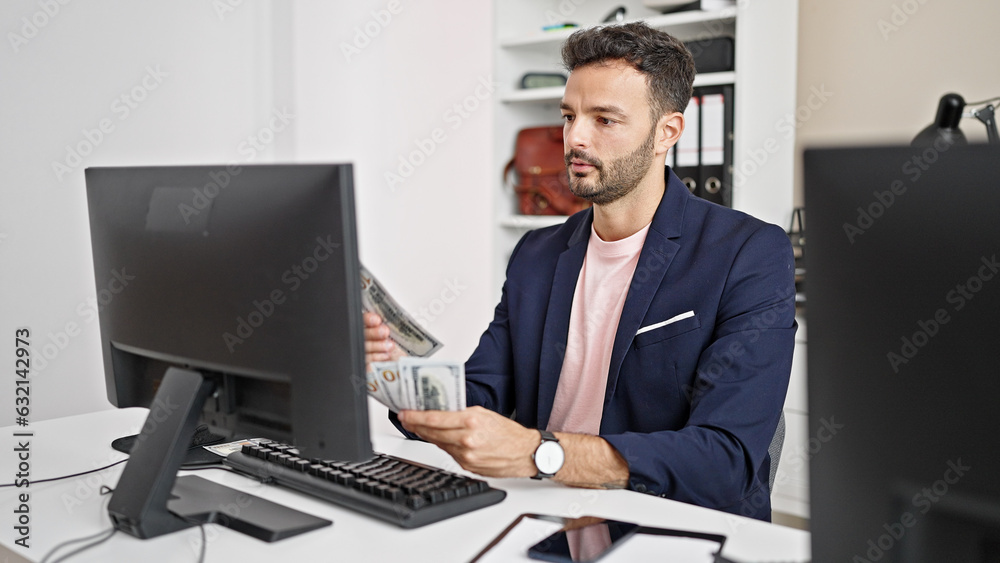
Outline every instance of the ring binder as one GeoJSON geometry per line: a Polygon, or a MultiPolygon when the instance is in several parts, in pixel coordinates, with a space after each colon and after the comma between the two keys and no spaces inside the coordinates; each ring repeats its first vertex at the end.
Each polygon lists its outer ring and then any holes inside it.
{"type": "Polygon", "coordinates": [[[695,88],[690,102],[684,113],[686,122],[685,131],[675,147],[667,155],[667,165],[672,167],[675,173],[696,196],[728,207],[732,205],[733,122],[733,84],[695,88]]]}

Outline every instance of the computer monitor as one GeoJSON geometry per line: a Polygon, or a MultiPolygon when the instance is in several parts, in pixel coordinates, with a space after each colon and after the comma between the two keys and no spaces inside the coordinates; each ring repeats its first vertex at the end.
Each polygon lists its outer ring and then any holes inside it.
{"type": "MultiPolygon", "coordinates": [[[[86,178],[101,335],[108,397],[116,407],[149,406],[149,414],[108,508],[116,527],[138,537],[152,537],[216,517],[199,508],[179,516],[175,475],[199,419],[216,432],[235,437],[261,437],[293,443],[307,456],[326,459],[361,460],[372,456],[368,424],[359,264],[355,227],[352,166],[344,165],[287,165],[88,168],[86,178]]],[[[186,476],[187,494],[204,500],[211,487],[186,476]]],[[[293,529],[269,535],[291,535],[293,529]]]]}
{"type": "Polygon", "coordinates": [[[928,148],[843,148],[808,150],[804,154],[806,225],[809,426],[810,430],[810,496],[813,561],[888,562],[975,562],[1000,560],[1000,413],[1000,371],[997,356],[1000,315],[1000,152],[989,146],[956,147],[941,143],[928,148]]]}

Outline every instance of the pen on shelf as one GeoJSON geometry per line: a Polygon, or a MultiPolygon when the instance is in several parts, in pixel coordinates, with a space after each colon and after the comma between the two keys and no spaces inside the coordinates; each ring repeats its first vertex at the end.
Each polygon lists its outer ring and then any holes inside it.
{"type": "Polygon", "coordinates": [[[541,27],[543,31],[552,31],[564,29],[576,28],[580,25],[573,23],[566,22],[562,23],[545,26],[541,27]]]}

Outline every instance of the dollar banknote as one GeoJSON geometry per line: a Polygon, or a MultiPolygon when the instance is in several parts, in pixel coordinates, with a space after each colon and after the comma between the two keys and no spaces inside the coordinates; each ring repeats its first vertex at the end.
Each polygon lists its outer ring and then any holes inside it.
{"type": "Polygon", "coordinates": [[[410,356],[421,357],[428,357],[442,347],[441,342],[420,326],[412,316],[400,306],[370,272],[362,266],[361,270],[362,286],[362,304],[364,311],[378,314],[389,328],[390,332],[390,338],[405,352],[410,356]]]}
{"type": "Polygon", "coordinates": [[[377,362],[372,364],[367,374],[367,385],[369,394],[381,403],[385,405],[394,412],[398,412],[402,408],[396,403],[399,399],[395,396],[399,393],[398,370],[398,366],[397,362],[377,362]]]}
{"type": "Polygon", "coordinates": [[[368,376],[368,390],[373,397],[394,412],[402,410],[437,410],[456,411],[466,408],[465,379],[464,366],[461,362],[420,358],[402,358],[398,361],[372,363],[368,376]]]}

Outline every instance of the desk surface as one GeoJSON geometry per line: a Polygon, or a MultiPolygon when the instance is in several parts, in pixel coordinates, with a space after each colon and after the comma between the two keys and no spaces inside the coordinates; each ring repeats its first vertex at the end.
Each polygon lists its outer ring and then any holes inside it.
{"type": "MultiPolygon", "coordinates": [[[[595,515],[655,526],[719,533],[728,537],[723,553],[738,561],[805,561],[809,559],[809,533],[634,492],[575,489],[554,483],[520,479],[489,479],[491,485],[506,490],[509,496],[500,504],[414,530],[406,530],[279,487],[266,486],[223,470],[198,471],[197,475],[333,521],[333,526],[269,544],[215,525],[206,525],[207,561],[272,561],[297,560],[380,561],[468,561],[522,512],[533,512],[566,516],[595,515]]],[[[0,496],[0,552],[6,561],[38,561],[57,543],[111,529],[103,497],[97,493],[101,485],[115,486],[123,465],[85,476],[21,488],[3,488],[0,496]],[[30,549],[15,545],[17,496],[26,491],[30,496],[30,549]]],[[[15,432],[30,431],[30,479],[37,480],[95,469],[126,457],[110,448],[112,438],[137,433],[146,415],[145,408],[106,411],[35,423],[24,429],[17,427],[0,427],[0,483],[13,483],[18,464],[15,432]]],[[[106,542],[69,559],[73,562],[141,561],[145,563],[196,561],[201,543],[199,529],[194,528],[151,540],[141,540],[119,533],[106,542]]],[[[378,451],[456,471],[462,471],[446,453],[432,445],[403,439],[385,419],[385,408],[371,402],[373,446],[378,451]]]]}

